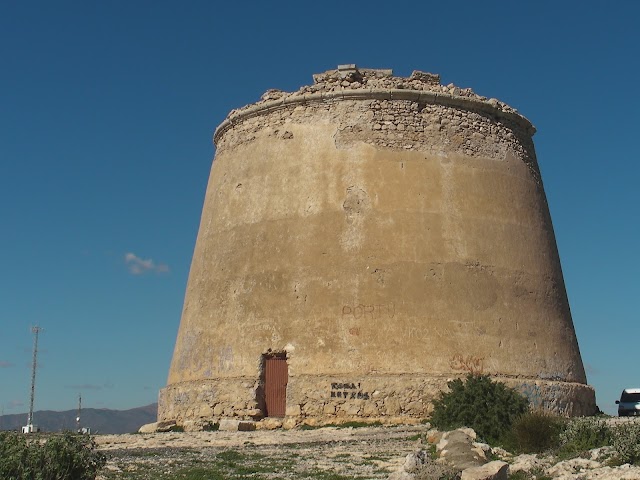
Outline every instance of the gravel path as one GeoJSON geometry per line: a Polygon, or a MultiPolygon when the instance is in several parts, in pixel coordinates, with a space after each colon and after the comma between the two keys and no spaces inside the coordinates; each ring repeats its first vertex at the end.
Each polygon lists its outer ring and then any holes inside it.
{"type": "Polygon", "coordinates": [[[406,455],[420,448],[419,436],[427,430],[424,426],[393,426],[389,427],[325,428],[311,430],[280,430],[245,432],[198,432],[113,435],[101,435],[96,437],[99,448],[107,454],[109,460],[102,479],[140,479],[181,478],[181,473],[199,466],[219,471],[221,476],[207,476],[202,478],[306,479],[385,478],[402,464],[406,455]]]}

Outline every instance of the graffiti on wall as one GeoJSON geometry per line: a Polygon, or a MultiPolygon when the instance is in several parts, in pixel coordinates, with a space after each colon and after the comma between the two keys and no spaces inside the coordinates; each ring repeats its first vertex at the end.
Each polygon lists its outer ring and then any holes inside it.
{"type": "Polygon", "coordinates": [[[516,389],[527,399],[533,408],[541,408],[550,410],[560,414],[570,413],[572,406],[572,402],[568,401],[561,385],[553,384],[549,384],[544,387],[535,383],[531,383],[525,382],[516,389]]]}
{"type": "Polygon", "coordinates": [[[258,345],[263,345],[264,339],[270,339],[271,343],[276,343],[280,342],[281,338],[278,328],[271,323],[256,323],[253,328],[256,334],[253,338],[256,340],[258,345]]]}
{"type": "Polygon", "coordinates": [[[342,308],[342,318],[349,317],[356,319],[368,319],[370,320],[382,318],[393,318],[395,315],[395,303],[389,303],[387,304],[370,304],[344,305],[342,308]]]}
{"type": "Polygon", "coordinates": [[[363,392],[361,389],[361,384],[357,383],[347,382],[343,383],[335,382],[331,382],[330,396],[331,398],[354,399],[369,400],[370,396],[368,392],[363,392]]]}
{"type": "Polygon", "coordinates": [[[471,355],[467,355],[457,354],[452,356],[450,360],[450,367],[452,370],[475,374],[482,374],[484,371],[484,358],[471,355]]]}

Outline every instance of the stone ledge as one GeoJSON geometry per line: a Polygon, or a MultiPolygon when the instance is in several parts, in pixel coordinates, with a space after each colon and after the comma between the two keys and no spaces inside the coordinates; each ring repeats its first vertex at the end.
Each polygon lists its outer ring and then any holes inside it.
{"type": "MultiPolygon", "coordinates": [[[[443,375],[407,373],[352,378],[354,383],[347,388],[340,377],[323,375],[306,375],[290,376],[287,392],[287,425],[304,423],[309,424],[342,423],[352,421],[378,421],[385,424],[414,423],[429,416],[431,402],[455,375],[443,375]]],[[[259,420],[255,390],[244,386],[247,382],[246,376],[233,379],[173,383],[160,391],[158,419],[162,421],[175,421],[180,425],[191,419],[204,424],[228,419],[239,422],[259,420]]],[[[596,407],[593,388],[582,383],[550,381],[533,378],[494,376],[493,378],[517,389],[526,396],[534,407],[541,407],[568,416],[593,414],[596,407]]]]}
{"type": "Polygon", "coordinates": [[[252,431],[256,430],[256,426],[255,422],[245,421],[226,419],[221,419],[219,422],[219,431],[252,431]]]}
{"type": "Polygon", "coordinates": [[[298,95],[293,94],[283,98],[250,105],[244,109],[232,111],[229,115],[216,129],[213,138],[214,144],[217,144],[219,140],[226,131],[244,120],[282,109],[292,105],[302,105],[310,103],[320,103],[338,100],[372,100],[409,101],[447,106],[472,111],[478,111],[491,114],[497,118],[512,122],[520,126],[527,134],[532,135],[536,132],[535,128],[527,118],[515,111],[503,110],[497,101],[487,100],[450,94],[420,90],[390,89],[342,89],[344,90],[298,95]]]}

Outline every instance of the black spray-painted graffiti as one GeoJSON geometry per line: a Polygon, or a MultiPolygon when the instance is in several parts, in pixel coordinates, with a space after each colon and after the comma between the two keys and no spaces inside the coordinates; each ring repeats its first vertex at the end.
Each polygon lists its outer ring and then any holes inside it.
{"type": "Polygon", "coordinates": [[[361,383],[339,383],[335,382],[331,384],[331,390],[330,394],[331,398],[356,399],[369,400],[370,396],[368,392],[361,392],[361,383]]]}
{"type": "Polygon", "coordinates": [[[358,319],[362,318],[367,319],[376,319],[384,317],[393,318],[395,315],[395,303],[390,303],[388,304],[373,304],[367,305],[361,304],[350,306],[352,305],[344,305],[342,308],[342,317],[351,317],[358,319]]]}

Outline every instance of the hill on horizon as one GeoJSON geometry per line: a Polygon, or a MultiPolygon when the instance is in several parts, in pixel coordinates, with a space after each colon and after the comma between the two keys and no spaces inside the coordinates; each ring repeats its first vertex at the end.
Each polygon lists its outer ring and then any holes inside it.
{"type": "MultiPolygon", "coordinates": [[[[85,408],[81,410],[81,427],[90,428],[92,433],[112,434],[131,433],[136,432],[144,424],[155,422],[157,418],[157,402],[149,405],[126,410],[120,410],[85,408]]],[[[39,427],[42,432],[56,432],[68,430],[76,431],[76,422],[77,410],[59,411],[42,410],[34,412],[34,424],[39,427]]],[[[0,416],[0,430],[19,430],[26,424],[28,415],[27,413],[0,416]]]]}

